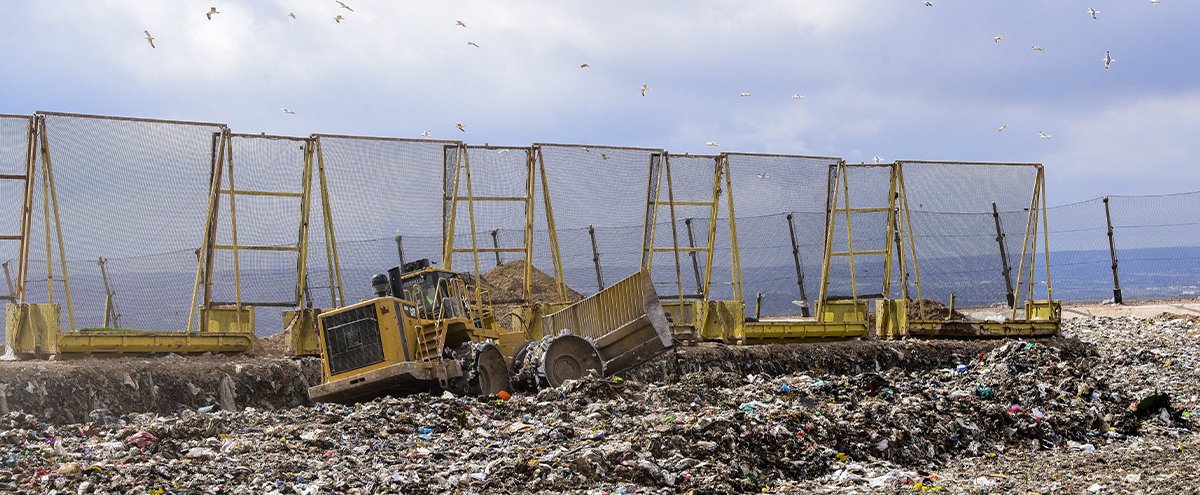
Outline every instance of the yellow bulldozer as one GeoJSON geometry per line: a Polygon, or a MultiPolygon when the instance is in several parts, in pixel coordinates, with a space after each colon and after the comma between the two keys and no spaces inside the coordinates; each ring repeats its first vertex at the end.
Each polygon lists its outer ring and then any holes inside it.
{"type": "Polygon", "coordinates": [[[311,399],[324,402],[356,402],[387,394],[447,390],[462,394],[488,396],[520,388],[553,386],[594,373],[606,376],[622,372],[659,355],[673,346],[671,330],[648,273],[643,270],[593,295],[542,318],[539,323],[512,330],[499,325],[485,291],[471,282],[471,275],[433,267],[428,260],[416,260],[371,277],[374,298],[319,314],[317,327],[324,382],[309,389],[311,399]]]}

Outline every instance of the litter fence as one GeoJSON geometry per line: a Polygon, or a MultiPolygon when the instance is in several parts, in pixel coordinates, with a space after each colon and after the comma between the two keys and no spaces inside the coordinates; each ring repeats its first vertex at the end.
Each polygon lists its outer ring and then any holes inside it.
{"type": "Polygon", "coordinates": [[[1155,196],[1114,196],[1046,208],[1048,243],[1031,262],[1021,255],[1034,247],[1028,235],[1031,209],[1039,211],[1038,166],[920,162],[847,167],[844,184],[832,179],[840,158],[762,154],[676,155],[660,149],[538,143],[527,147],[468,146],[456,141],[325,135],[294,137],[234,134],[223,124],[45,113],[0,118],[0,299],[63,304],[63,329],[107,327],[165,330],[188,330],[199,306],[215,304],[255,306],[257,332],[266,335],[282,328],[281,308],[337,306],[370,297],[369,277],[401,262],[427,258],[462,271],[488,270],[500,263],[529,258],[536,269],[556,276],[569,288],[586,296],[648,264],[660,295],[744,299],[748,316],[796,315],[817,303],[824,274],[829,297],[873,295],[887,276],[881,257],[832,257],[824,271],[827,235],[831,251],[880,251],[891,243],[889,221],[904,234],[919,265],[895,264],[888,280],[893,290],[920,277],[922,297],[945,303],[952,295],[960,307],[1006,306],[1014,284],[1028,284],[1029,262],[1042,269],[1047,246],[1052,278],[1034,277],[1034,294],[1068,301],[1135,300],[1196,297],[1200,287],[1200,222],[1180,213],[1200,211],[1200,192],[1155,196]],[[887,211],[893,204],[890,170],[902,170],[905,204],[894,221],[887,211]],[[865,209],[849,217],[832,203],[836,186],[840,200],[865,209]]]}

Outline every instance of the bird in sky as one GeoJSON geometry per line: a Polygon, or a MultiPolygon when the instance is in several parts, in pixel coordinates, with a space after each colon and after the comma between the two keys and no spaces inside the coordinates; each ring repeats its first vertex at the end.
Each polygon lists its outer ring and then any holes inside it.
{"type": "Polygon", "coordinates": [[[213,6],[209,8],[211,9],[206,13],[207,20],[211,20],[213,15],[215,14],[219,14],[220,13],[215,6],[213,6]]]}
{"type": "Polygon", "coordinates": [[[465,127],[462,123],[456,123],[455,126],[457,129],[463,132],[466,132],[465,127]]]}
{"type": "Polygon", "coordinates": [[[926,0],[925,2],[924,0],[924,6],[928,7],[932,7],[933,5],[932,1],[930,1],[926,0]]]}
{"type": "Polygon", "coordinates": [[[1150,2],[1152,5],[1156,5],[1160,4],[1160,0],[1150,0],[1150,2]]]}
{"type": "Polygon", "coordinates": [[[425,130],[420,133],[421,138],[422,137],[427,138],[432,136],[432,134],[430,130],[425,130]]]}
{"type": "Polygon", "coordinates": [[[1001,42],[1004,38],[1004,34],[998,34],[993,37],[993,42],[997,43],[1001,42]]]}
{"type": "Polygon", "coordinates": [[[468,26],[461,20],[456,20],[456,24],[454,25],[459,26],[465,28],[468,26]]]}
{"type": "Polygon", "coordinates": [[[579,65],[580,68],[589,68],[590,66],[589,64],[585,63],[579,65]]]}
{"type": "Polygon", "coordinates": [[[476,43],[472,41],[467,41],[466,44],[473,47],[480,48],[480,46],[476,43]]]}
{"type": "Polygon", "coordinates": [[[344,18],[343,16],[339,15],[338,15],[333,18],[336,21],[334,22],[340,23],[344,18]]]}
{"type": "Polygon", "coordinates": [[[1052,136],[1043,132],[1044,131],[1039,131],[1039,138],[1045,140],[1050,139],[1052,136]]]}
{"type": "Polygon", "coordinates": [[[1098,15],[1100,11],[1094,8],[1088,8],[1087,13],[1094,19],[1098,19],[1098,15]]]}
{"type": "Polygon", "coordinates": [[[641,97],[642,96],[646,96],[647,92],[651,89],[648,85],[647,83],[643,83],[640,88],[641,97]]]}
{"type": "Polygon", "coordinates": [[[150,34],[148,30],[144,30],[145,38],[148,42],[152,48],[156,48],[155,44],[154,43],[155,38],[150,34]]]}
{"type": "Polygon", "coordinates": [[[800,100],[805,99],[805,96],[798,94],[800,93],[796,93],[791,96],[792,99],[800,100]]]}
{"type": "Polygon", "coordinates": [[[296,112],[286,107],[284,107],[280,110],[285,114],[292,115],[296,115],[296,112]]]}
{"type": "Polygon", "coordinates": [[[739,93],[740,98],[741,97],[749,97],[753,95],[749,92],[743,92],[739,93]]]}
{"type": "Polygon", "coordinates": [[[1008,124],[1007,123],[1003,123],[998,129],[998,132],[1002,132],[1008,128],[1008,124]]]}
{"type": "Polygon", "coordinates": [[[768,172],[764,171],[758,174],[757,173],[757,178],[761,180],[764,180],[769,178],[769,176],[768,172]]]}
{"type": "Polygon", "coordinates": [[[874,156],[872,160],[873,160],[874,163],[879,163],[883,162],[883,159],[879,156],[874,156]]]}
{"type": "Polygon", "coordinates": [[[610,159],[609,158],[609,156],[605,153],[601,153],[600,155],[601,159],[606,160],[610,159]]]}
{"type": "Polygon", "coordinates": [[[719,145],[717,141],[708,141],[704,145],[714,147],[719,146],[719,145]]]}
{"type": "Polygon", "coordinates": [[[1111,51],[1106,51],[1106,53],[1104,59],[1104,66],[1106,70],[1110,68],[1111,63],[1115,60],[1111,55],[1111,51]]]}
{"type": "Polygon", "coordinates": [[[354,10],[345,3],[339,0],[335,0],[335,3],[339,4],[341,8],[345,9],[349,11],[354,12],[354,10]]]}
{"type": "Polygon", "coordinates": [[[1039,52],[1044,52],[1044,48],[1037,45],[1032,45],[1031,48],[1031,50],[1039,52]]]}
{"type": "Polygon", "coordinates": [[[288,16],[293,19],[297,19],[297,18],[294,12],[290,12],[289,11],[288,16]]]}

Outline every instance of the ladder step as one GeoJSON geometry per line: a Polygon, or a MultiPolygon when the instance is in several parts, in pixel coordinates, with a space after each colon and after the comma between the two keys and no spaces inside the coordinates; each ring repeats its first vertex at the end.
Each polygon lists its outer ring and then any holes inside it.
{"type": "Polygon", "coordinates": [[[0,174],[0,180],[26,180],[27,176],[23,175],[5,174],[0,174]]]}
{"type": "Polygon", "coordinates": [[[662,247],[657,247],[652,250],[658,252],[670,252],[674,251],[687,252],[705,252],[709,251],[709,248],[701,247],[682,247],[678,248],[662,247]]]}
{"type": "Polygon", "coordinates": [[[218,191],[221,194],[243,196],[262,196],[285,197],[290,197],[303,198],[303,193],[283,192],[267,191],[245,190],[233,190],[223,189],[218,191]]]}
{"type": "Polygon", "coordinates": [[[891,208],[887,207],[858,207],[854,208],[836,208],[831,211],[841,213],[845,212],[854,213],[882,212],[888,212],[892,210],[891,208]]]}

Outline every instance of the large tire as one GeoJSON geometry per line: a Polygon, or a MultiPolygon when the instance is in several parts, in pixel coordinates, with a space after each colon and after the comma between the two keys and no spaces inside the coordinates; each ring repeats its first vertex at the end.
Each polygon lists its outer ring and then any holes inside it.
{"type": "Polygon", "coordinates": [[[459,394],[470,396],[493,396],[502,391],[511,391],[511,378],[508,365],[498,347],[490,343],[465,342],[456,352],[465,375],[456,383],[454,387],[459,394]]]}
{"type": "Polygon", "coordinates": [[[558,336],[546,337],[534,343],[521,353],[523,358],[518,362],[521,367],[517,376],[522,383],[538,387],[556,387],[569,380],[576,380],[586,377],[590,372],[602,377],[604,370],[603,362],[597,349],[589,340],[570,334],[564,334],[558,336]]]}

